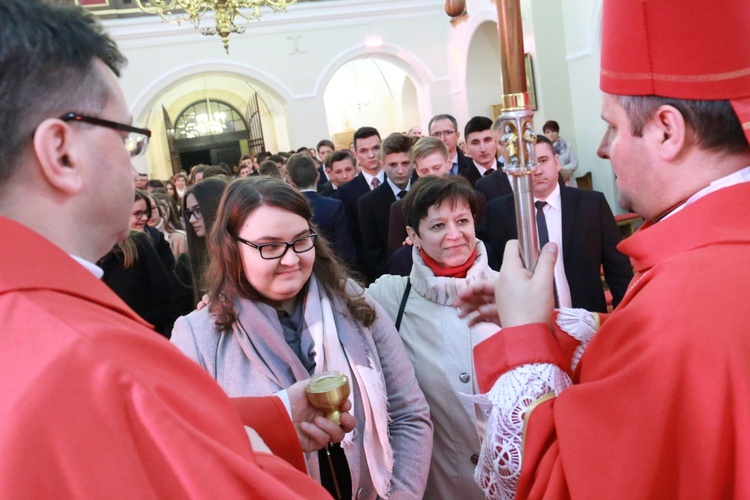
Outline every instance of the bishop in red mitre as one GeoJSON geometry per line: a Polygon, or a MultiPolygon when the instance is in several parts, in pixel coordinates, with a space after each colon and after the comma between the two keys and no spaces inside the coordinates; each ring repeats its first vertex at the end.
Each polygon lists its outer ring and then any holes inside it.
{"type": "Polygon", "coordinates": [[[499,322],[503,329],[474,349],[478,383],[493,404],[476,476],[489,498],[746,498],[750,496],[750,341],[745,323],[750,279],[750,101],[750,4],[745,0],[728,0],[710,4],[693,0],[603,0],[601,88],[604,93],[602,115],[608,127],[597,154],[611,161],[623,208],[640,213],[648,222],[617,247],[631,258],[636,274],[620,306],[609,316],[568,309],[553,312],[552,278],[556,249],[553,243],[545,247],[533,275],[523,268],[515,241],[507,245],[501,274],[494,286],[485,284],[466,292],[458,306],[499,322]],[[495,301],[496,309],[477,307],[495,301]]]}

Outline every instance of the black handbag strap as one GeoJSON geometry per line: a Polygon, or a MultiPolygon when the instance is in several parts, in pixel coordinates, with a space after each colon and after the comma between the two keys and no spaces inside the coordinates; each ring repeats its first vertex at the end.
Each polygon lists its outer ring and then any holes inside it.
{"type": "Polygon", "coordinates": [[[398,331],[400,327],[401,322],[410,291],[411,287],[410,278],[407,277],[407,282],[405,290],[401,300],[398,312],[395,323],[396,330],[398,331]]]}

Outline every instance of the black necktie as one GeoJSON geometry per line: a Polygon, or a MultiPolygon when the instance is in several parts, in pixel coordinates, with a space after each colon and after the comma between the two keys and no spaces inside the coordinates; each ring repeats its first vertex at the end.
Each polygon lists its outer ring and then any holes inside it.
{"type": "MultiPolygon", "coordinates": [[[[543,210],[543,208],[548,204],[542,200],[534,202],[536,209],[536,217],[539,240],[539,246],[541,250],[549,241],[549,236],[546,221],[543,210]]],[[[553,288],[555,307],[559,307],[559,302],[556,288],[556,284],[553,280],[553,288]]]]}
{"type": "Polygon", "coordinates": [[[494,171],[494,169],[488,169],[484,172],[483,176],[487,176],[492,174],[494,171]]]}
{"type": "Polygon", "coordinates": [[[547,243],[549,242],[549,238],[546,220],[544,215],[543,208],[548,204],[544,201],[536,201],[534,204],[536,208],[536,219],[539,239],[539,243],[540,249],[547,243]]]}
{"type": "Polygon", "coordinates": [[[399,200],[403,199],[407,194],[407,191],[405,190],[401,190],[397,195],[399,200]]]}

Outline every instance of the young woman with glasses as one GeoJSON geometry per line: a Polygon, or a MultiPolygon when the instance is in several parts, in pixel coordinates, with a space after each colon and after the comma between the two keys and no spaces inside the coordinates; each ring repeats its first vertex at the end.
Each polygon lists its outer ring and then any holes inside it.
{"type": "MultiPolygon", "coordinates": [[[[308,472],[341,498],[421,497],[426,483],[433,437],[427,406],[401,342],[392,322],[378,305],[366,297],[361,287],[346,277],[345,270],[311,222],[311,210],[304,196],[280,180],[264,177],[248,177],[235,180],[225,191],[209,241],[210,264],[207,273],[209,306],[177,320],[171,341],[212,375],[231,397],[271,395],[323,371],[337,371],[348,376],[352,389],[350,399],[358,426],[344,441],[343,450],[335,448],[307,454],[308,472]]],[[[306,439],[304,429],[297,428],[301,443],[306,439]]]]}
{"type": "Polygon", "coordinates": [[[189,187],[184,194],[182,211],[187,235],[188,250],[187,256],[183,255],[178,259],[177,272],[178,278],[183,285],[190,289],[189,298],[183,309],[185,312],[192,311],[195,305],[206,291],[202,280],[208,261],[208,255],[206,239],[215,219],[220,199],[227,185],[227,181],[221,177],[212,177],[205,181],[189,187]]]}
{"type": "Polygon", "coordinates": [[[129,222],[129,226],[131,230],[140,231],[144,231],[147,224],[152,215],[152,208],[147,195],[139,190],[136,191],[133,208],[129,222]]]}

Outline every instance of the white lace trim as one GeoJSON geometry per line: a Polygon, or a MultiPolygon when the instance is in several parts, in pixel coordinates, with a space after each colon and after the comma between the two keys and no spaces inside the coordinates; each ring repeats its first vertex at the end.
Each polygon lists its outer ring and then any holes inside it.
{"type": "MultiPolygon", "coordinates": [[[[475,473],[475,480],[489,499],[514,499],[517,488],[522,464],[524,414],[533,403],[542,396],[552,393],[556,396],[573,384],[564,371],[556,365],[545,363],[535,363],[518,366],[500,376],[488,393],[479,395],[462,395],[478,405],[488,415],[485,438],[482,445],[479,461],[475,473]]],[[[580,309],[560,308],[556,323],[562,330],[581,343],[575,351],[570,369],[574,371],[587,345],[600,326],[599,315],[580,309]]]]}
{"type": "Polygon", "coordinates": [[[521,470],[523,417],[529,406],[541,396],[551,393],[558,394],[572,384],[565,372],[555,365],[544,363],[537,363],[519,366],[503,374],[496,382],[488,394],[475,396],[471,398],[489,415],[487,423],[487,432],[483,441],[478,464],[475,473],[475,480],[484,492],[487,498],[498,499],[514,499],[521,470]]]}
{"type": "Polygon", "coordinates": [[[585,349],[593,336],[600,327],[599,315],[582,309],[575,309],[563,307],[559,311],[557,318],[557,325],[565,332],[572,337],[581,343],[574,352],[571,364],[571,372],[574,372],[580,360],[585,349]]]}

